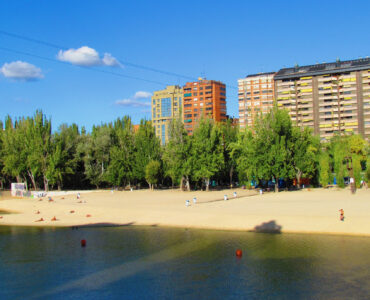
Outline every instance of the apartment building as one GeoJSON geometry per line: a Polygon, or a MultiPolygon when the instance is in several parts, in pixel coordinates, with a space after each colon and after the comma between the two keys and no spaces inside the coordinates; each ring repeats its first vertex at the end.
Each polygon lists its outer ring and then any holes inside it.
{"type": "Polygon", "coordinates": [[[267,73],[262,73],[249,75],[244,78],[238,80],[238,91],[239,113],[239,120],[240,128],[252,127],[258,114],[262,113],[263,114],[267,113],[273,106],[274,100],[274,72],[269,72],[267,73]]]}
{"type": "Polygon", "coordinates": [[[326,63],[306,66],[282,69],[274,75],[275,85],[274,93],[276,102],[279,107],[288,109],[292,119],[298,126],[308,126],[313,128],[315,134],[319,134],[322,139],[330,138],[335,133],[341,133],[352,132],[356,134],[360,134],[369,140],[370,138],[370,58],[345,61],[338,61],[331,63],[326,63]]]}
{"type": "Polygon", "coordinates": [[[167,85],[166,89],[157,91],[154,92],[152,98],[152,119],[153,125],[155,129],[156,136],[160,138],[161,144],[164,145],[168,141],[169,137],[169,125],[171,120],[175,117],[181,117],[183,90],[182,88],[176,85],[168,86],[167,85]]]}
{"type": "Polygon", "coordinates": [[[225,121],[227,119],[226,112],[226,87],[224,83],[217,81],[199,78],[199,80],[195,82],[187,82],[183,88],[183,119],[185,128],[191,136],[199,119],[202,115],[213,119],[217,122],[225,121]]]}

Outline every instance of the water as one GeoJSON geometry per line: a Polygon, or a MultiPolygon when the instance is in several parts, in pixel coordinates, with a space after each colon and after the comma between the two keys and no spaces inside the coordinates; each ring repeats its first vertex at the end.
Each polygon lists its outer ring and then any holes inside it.
{"type": "Polygon", "coordinates": [[[128,226],[129,227],[81,228],[77,230],[10,227],[0,227],[0,299],[370,299],[370,238],[359,237],[285,234],[262,234],[239,232],[228,232],[128,226]],[[234,255],[237,248],[243,249],[243,256],[239,259],[234,255]],[[86,239],[88,245],[84,248],[80,247],[80,239],[86,239]]]}

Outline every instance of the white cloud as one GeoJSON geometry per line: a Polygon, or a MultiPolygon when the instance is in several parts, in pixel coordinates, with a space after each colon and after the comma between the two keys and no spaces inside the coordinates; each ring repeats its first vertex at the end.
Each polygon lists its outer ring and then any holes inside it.
{"type": "Polygon", "coordinates": [[[0,72],[5,77],[14,79],[18,80],[31,81],[40,79],[44,77],[42,73],[41,69],[29,63],[20,61],[14,61],[16,62],[6,63],[1,67],[0,72]]]}
{"type": "Polygon", "coordinates": [[[123,99],[121,100],[117,100],[115,103],[118,105],[123,106],[140,107],[147,107],[151,105],[150,102],[142,102],[138,100],[134,99],[123,99]]]}
{"type": "Polygon", "coordinates": [[[118,67],[122,67],[121,63],[109,53],[105,53],[103,59],[102,58],[102,63],[107,66],[118,67]]]}
{"type": "Polygon", "coordinates": [[[151,97],[153,95],[149,92],[143,91],[139,91],[137,92],[136,92],[133,98],[136,99],[143,99],[151,97]]]}
{"type": "Polygon", "coordinates": [[[99,53],[94,49],[87,46],[83,46],[75,50],[72,48],[64,51],[62,50],[58,51],[57,59],[76,65],[88,67],[101,65],[112,66],[118,66],[122,67],[118,60],[108,53],[105,53],[103,58],[100,58],[99,53]]]}
{"type": "Polygon", "coordinates": [[[145,99],[147,99],[151,97],[153,95],[149,92],[141,91],[137,91],[134,96],[127,99],[118,100],[114,103],[117,105],[131,107],[150,107],[152,103],[148,102],[144,102],[140,100],[145,99]]]}

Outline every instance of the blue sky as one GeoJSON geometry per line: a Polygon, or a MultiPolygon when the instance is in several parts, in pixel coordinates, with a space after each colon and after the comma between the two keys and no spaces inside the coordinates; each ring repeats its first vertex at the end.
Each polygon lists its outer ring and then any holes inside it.
{"type": "Polygon", "coordinates": [[[13,117],[33,115],[36,109],[41,109],[52,121],[54,130],[62,123],[76,123],[90,130],[92,125],[112,121],[118,117],[130,115],[136,124],[143,118],[150,119],[149,96],[153,91],[164,88],[166,84],[183,84],[187,81],[186,77],[195,78],[204,75],[209,79],[219,80],[227,84],[227,104],[228,114],[238,117],[237,102],[237,79],[253,73],[274,71],[297,64],[301,65],[358,58],[370,55],[369,19],[370,1],[266,1],[139,1],[123,1],[67,0],[59,1],[16,0],[0,2],[0,61],[0,120],[9,114],[13,117]],[[6,32],[56,45],[52,47],[3,34],[6,32]],[[150,71],[144,68],[157,69],[181,75],[177,76],[150,71]],[[133,63],[145,68],[132,67],[133,63]],[[145,79],[137,80],[130,77],[145,79]]]}

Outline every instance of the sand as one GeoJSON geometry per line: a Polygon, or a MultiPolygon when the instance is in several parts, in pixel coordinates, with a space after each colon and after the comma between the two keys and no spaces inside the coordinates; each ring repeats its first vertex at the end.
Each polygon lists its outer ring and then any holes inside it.
{"type": "Polygon", "coordinates": [[[53,202],[49,202],[46,196],[42,200],[31,198],[17,198],[3,197],[0,201],[0,209],[17,213],[3,215],[0,219],[0,225],[39,226],[80,226],[125,225],[168,226],[187,228],[201,228],[222,230],[265,231],[276,230],[281,232],[339,234],[348,235],[361,235],[370,236],[370,190],[361,189],[353,196],[348,189],[341,190],[333,189],[315,189],[290,192],[270,193],[260,195],[255,191],[251,191],[239,189],[207,192],[200,191],[184,192],[176,190],[159,190],[110,191],[96,191],[89,193],[81,193],[80,201],[76,197],[77,192],[70,192],[52,196],[53,202]],[[345,220],[340,222],[338,209],[344,209],[345,220]],[[185,200],[190,200],[190,206],[185,206],[185,200]],[[233,191],[237,191],[237,198],[233,197],[233,191]],[[197,197],[197,203],[193,204],[193,197],[197,197]],[[229,200],[223,200],[226,193],[229,200]],[[41,217],[45,221],[37,222],[41,217]],[[55,217],[56,221],[51,221],[55,217]]]}

